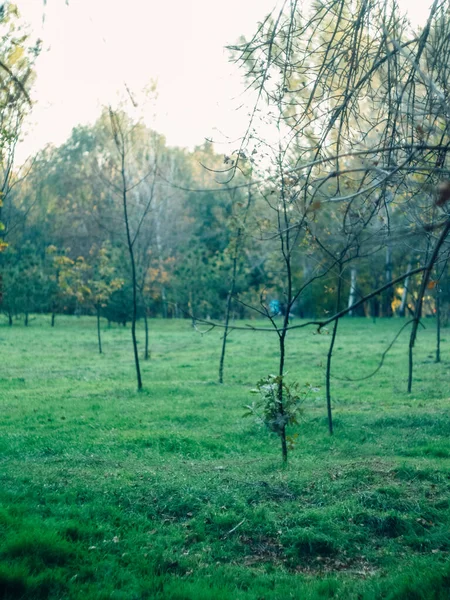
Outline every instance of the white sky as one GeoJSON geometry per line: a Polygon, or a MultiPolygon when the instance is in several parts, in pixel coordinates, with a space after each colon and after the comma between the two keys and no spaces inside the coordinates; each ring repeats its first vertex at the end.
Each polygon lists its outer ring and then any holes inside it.
{"type": "Polygon", "coordinates": [[[252,34],[256,24],[276,5],[276,0],[135,0],[70,0],[68,7],[63,0],[48,0],[43,24],[44,4],[42,0],[15,0],[24,19],[32,24],[35,36],[44,39],[44,49],[37,63],[37,80],[33,96],[36,100],[30,131],[21,147],[19,159],[43,146],[47,142],[62,143],[76,124],[94,122],[102,104],[114,103],[118,93],[125,94],[124,81],[132,91],[140,90],[153,79],[157,80],[158,98],[155,113],[154,127],[166,136],[169,145],[192,146],[203,142],[206,136],[225,140],[213,127],[219,127],[232,137],[238,137],[246,123],[246,111],[234,111],[242,103],[242,87],[236,67],[229,63],[225,45],[235,42],[241,34],[252,34]]]}
{"type": "MultiPolygon", "coordinates": [[[[154,110],[154,128],[165,135],[169,144],[190,147],[203,142],[206,137],[224,141],[224,137],[216,131],[215,126],[233,140],[243,133],[247,120],[247,110],[235,110],[243,102],[241,78],[235,66],[229,63],[226,44],[234,43],[241,34],[252,35],[259,21],[277,5],[277,0],[126,0],[70,0],[68,7],[63,0],[47,0],[43,24],[44,0],[15,0],[24,19],[31,24],[34,36],[42,39],[45,44],[37,65],[37,80],[33,96],[36,101],[29,127],[29,132],[19,150],[19,162],[49,141],[59,145],[67,138],[75,124],[94,122],[103,104],[114,103],[118,93],[124,95],[124,81],[132,91],[140,90],[153,79],[157,80],[158,100],[154,110]]],[[[401,4],[408,5],[418,23],[430,3],[404,0],[401,4]]],[[[219,145],[216,150],[225,152],[231,148],[219,145]]]]}

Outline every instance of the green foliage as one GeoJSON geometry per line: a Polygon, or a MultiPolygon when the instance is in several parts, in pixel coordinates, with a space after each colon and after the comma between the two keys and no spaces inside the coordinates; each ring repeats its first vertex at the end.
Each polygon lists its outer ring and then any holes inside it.
{"type": "Polygon", "coordinates": [[[259,399],[245,407],[249,410],[244,416],[258,415],[259,411],[262,415],[258,417],[261,423],[268,427],[270,431],[274,432],[280,435],[282,430],[288,425],[293,425],[298,424],[298,419],[301,409],[300,404],[301,396],[299,392],[299,385],[297,382],[288,386],[285,382],[283,377],[272,374],[258,381],[255,388],[250,391],[251,394],[259,395],[259,399]]]}
{"type": "MultiPolygon", "coordinates": [[[[32,48],[29,44],[29,36],[22,23],[16,6],[10,2],[2,3],[0,17],[0,255],[7,249],[9,243],[5,240],[6,228],[3,216],[3,204],[11,189],[11,184],[14,177],[13,166],[16,146],[20,136],[24,119],[31,107],[29,91],[34,78],[33,68],[36,57],[39,51],[39,42],[32,48]]],[[[0,303],[2,292],[2,283],[0,274],[0,303]]]]}
{"type": "MultiPolygon", "coordinates": [[[[318,388],[313,388],[308,385],[303,389],[301,389],[299,383],[295,382],[289,385],[285,381],[284,377],[271,374],[257,382],[256,387],[250,392],[260,397],[250,405],[246,405],[247,411],[244,416],[255,416],[258,422],[266,426],[270,431],[275,433],[281,437],[287,426],[299,425],[298,417],[303,413],[302,403],[310,391],[318,391],[318,388]]],[[[292,436],[286,436],[291,450],[293,449],[295,441],[299,435],[297,433],[292,436]]]]}

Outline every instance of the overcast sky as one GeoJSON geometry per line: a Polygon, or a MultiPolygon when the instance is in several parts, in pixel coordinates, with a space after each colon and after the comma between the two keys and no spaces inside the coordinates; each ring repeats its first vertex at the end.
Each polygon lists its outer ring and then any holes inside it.
{"type": "MultiPolygon", "coordinates": [[[[215,127],[232,139],[242,134],[246,121],[246,110],[235,111],[243,100],[241,79],[236,67],[229,62],[229,53],[223,46],[235,42],[241,34],[251,35],[259,21],[276,6],[277,0],[129,0],[122,2],[115,0],[70,0],[68,7],[63,0],[47,0],[45,11],[43,0],[15,0],[23,17],[31,24],[34,36],[42,39],[45,44],[37,65],[37,80],[33,96],[36,101],[29,127],[29,132],[20,150],[19,160],[34,152],[48,142],[62,143],[76,124],[94,122],[100,111],[100,106],[114,101],[124,90],[125,83],[134,91],[140,90],[152,80],[157,80],[158,100],[151,113],[155,114],[154,127],[165,135],[169,144],[192,147],[203,142],[206,137],[226,141],[215,127]]],[[[429,2],[418,3],[414,0],[414,17],[419,22],[429,2]]]]}
{"type": "Polygon", "coordinates": [[[151,112],[156,114],[155,127],[166,136],[169,144],[187,146],[202,143],[205,137],[225,138],[213,130],[216,125],[232,137],[239,135],[246,120],[245,110],[237,114],[235,108],[241,104],[241,80],[236,68],[229,63],[226,44],[234,43],[241,34],[251,34],[257,24],[273,7],[276,0],[130,0],[123,2],[112,0],[71,0],[68,6],[61,0],[48,0],[43,24],[43,2],[38,0],[16,0],[23,17],[32,24],[35,36],[44,39],[44,50],[38,61],[36,86],[33,95],[37,103],[33,112],[31,130],[21,150],[22,155],[27,151],[33,152],[47,142],[62,143],[68,136],[73,126],[79,123],[93,122],[99,113],[100,105],[115,101],[118,92],[124,94],[124,82],[134,91],[140,90],[153,79],[157,80],[158,100],[151,112]]]}

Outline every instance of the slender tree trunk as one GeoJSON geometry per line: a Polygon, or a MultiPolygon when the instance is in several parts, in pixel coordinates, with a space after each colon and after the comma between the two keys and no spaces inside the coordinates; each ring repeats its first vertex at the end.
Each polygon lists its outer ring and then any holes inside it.
{"type": "MultiPolygon", "coordinates": [[[[392,302],[394,293],[392,285],[385,291],[383,299],[383,317],[392,317],[393,313],[392,310],[392,302]]],[[[392,282],[392,249],[390,243],[386,247],[385,272],[385,284],[392,282]]]]}
{"type": "Polygon", "coordinates": [[[448,219],[438,239],[435,244],[433,251],[424,271],[414,314],[414,318],[410,336],[409,347],[408,383],[407,389],[408,393],[411,393],[413,376],[413,350],[422,313],[422,309],[423,301],[432,270],[436,262],[439,252],[447,237],[450,231],[450,219],[448,219]]]}
{"type": "Polygon", "coordinates": [[[137,382],[138,392],[143,388],[140,366],[137,344],[136,330],[137,314],[137,283],[136,268],[133,245],[131,235],[128,215],[127,194],[127,187],[125,165],[125,150],[122,146],[121,157],[122,195],[124,217],[126,229],[127,243],[130,258],[132,277],[132,325],[131,330],[137,382]]]}
{"type": "MultiPolygon", "coordinates": [[[[409,281],[409,275],[405,280],[402,294],[401,303],[399,309],[399,316],[404,317],[406,312],[407,300],[408,289],[409,281]]],[[[407,270],[408,273],[412,268],[411,263],[408,263],[407,270]]]]}
{"type": "Polygon", "coordinates": [[[232,302],[232,300],[235,290],[236,283],[237,265],[241,229],[238,227],[235,244],[235,250],[233,258],[231,283],[229,292],[227,298],[225,317],[225,324],[222,347],[219,366],[219,383],[222,385],[223,381],[224,359],[225,361],[226,347],[232,302]]]}
{"type": "Polygon", "coordinates": [[[29,323],[29,316],[28,312],[25,312],[24,321],[24,326],[27,327],[28,327],[29,323]]]}
{"type": "Polygon", "coordinates": [[[192,328],[193,327],[195,327],[195,318],[193,306],[193,297],[192,290],[189,291],[188,300],[188,306],[189,312],[191,315],[192,328]]]}
{"type": "Polygon", "coordinates": [[[100,354],[102,354],[102,345],[101,336],[100,317],[100,307],[98,304],[97,309],[97,329],[98,345],[98,349],[100,354]]]}
{"type": "MultiPolygon", "coordinates": [[[[354,266],[351,269],[351,279],[350,290],[349,295],[348,308],[351,308],[356,302],[356,295],[357,291],[356,287],[357,283],[357,270],[354,266]]],[[[354,311],[352,310],[348,311],[349,316],[353,316],[354,311]]]]}
{"type": "MultiPolygon", "coordinates": [[[[158,264],[161,275],[162,275],[164,269],[162,241],[161,236],[161,225],[160,220],[161,202],[159,202],[155,211],[155,217],[156,239],[156,245],[158,253],[158,264]]],[[[163,318],[166,319],[168,318],[166,291],[165,287],[163,283],[161,283],[161,287],[162,313],[163,318]]]]}
{"type": "Polygon", "coordinates": [[[148,323],[147,310],[145,306],[144,308],[144,316],[145,336],[145,343],[144,360],[149,360],[149,332],[148,323]]]}
{"type": "Polygon", "coordinates": [[[371,299],[370,306],[370,310],[372,318],[373,323],[376,324],[376,320],[379,315],[379,304],[378,299],[375,297],[371,299]]]}
{"type": "MultiPolygon", "coordinates": [[[[331,337],[329,349],[327,357],[326,378],[326,394],[327,408],[328,426],[330,435],[333,435],[333,421],[332,416],[331,393],[331,385],[330,381],[331,373],[331,367],[332,355],[336,338],[339,319],[334,320],[332,336],[331,337]]],[[[342,286],[342,264],[339,262],[336,308],[336,313],[338,313],[340,309],[341,294],[342,286]]]]}
{"type": "Polygon", "coordinates": [[[226,345],[228,333],[230,314],[231,305],[232,297],[232,293],[231,291],[228,293],[227,300],[225,316],[225,326],[223,335],[223,339],[221,353],[219,365],[219,383],[223,385],[223,378],[224,364],[226,349],[226,345]]]}
{"type": "Polygon", "coordinates": [[[134,243],[131,234],[128,213],[128,191],[126,171],[126,144],[125,139],[114,113],[110,108],[110,117],[114,140],[121,162],[120,172],[122,181],[122,187],[121,191],[128,252],[130,257],[132,286],[132,325],[131,330],[138,391],[142,390],[143,386],[142,381],[137,343],[136,330],[138,298],[138,290],[135,258],[134,253],[134,243]]]}
{"type": "MultiPolygon", "coordinates": [[[[302,294],[303,299],[301,308],[300,313],[301,318],[315,318],[315,311],[313,307],[312,295],[311,286],[307,286],[304,294],[302,294]]],[[[307,256],[303,255],[302,259],[303,267],[303,281],[308,281],[311,277],[312,269],[307,256]]]]}
{"type": "MultiPolygon", "coordinates": [[[[280,382],[278,388],[278,392],[279,410],[281,415],[285,414],[284,413],[283,382],[284,372],[285,352],[286,346],[285,342],[286,336],[287,331],[285,325],[279,337],[280,359],[279,366],[279,370],[280,382]]],[[[288,456],[286,434],[286,427],[284,424],[280,432],[282,455],[283,463],[287,463],[288,456]]]]}
{"type": "Polygon", "coordinates": [[[441,360],[440,350],[441,342],[441,311],[440,290],[440,286],[438,281],[435,288],[436,292],[436,326],[437,330],[436,345],[436,357],[435,362],[440,364],[441,360]]]}
{"type": "Polygon", "coordinates": [[[131,329],[137,382],[138,391],[142,390],[143,386],[142,381],[137,343],[136,331],[137,315],[137,283],[136,268],[133,245],[130,229],[128,216],[127,195],[127,191],[124,154],[122,152],[122,173],[123,187],[122,194],[124,217],[126,228],[127,242],[131,265],[133,298],[132,303],[132,325],[131,329]]]}
{"type": "MultiPolygon", "coordinates": [[[[282,254],[284,259],[286,269],[287,281],[287,287],[285,307],[285,313],[283,319],[283,324],[281,332],[279,332],[279,346],[280,350],[279,373],[280,381],[278,389],[279,410],[282,416],[285,412],[284,408],[283,387],[284,370],[286,346],[286,337],[289,324],[289,315],[292,307],[293,297],[292,287],[293,283],[292,279],[291,250],[291,242],[289,230],[289,221],[288,212],[285,195],[284,184],[282,184],[281,196],[283,203],[283,223],[279,222],[279,229],[286,231],[285,237],[282,232],[280,238],[282,254]]],[[[288,456],[286,434],[286,425],[283,425],[280,433],[281,441],[283,463],[287,463],[288,456]]]]}
{"type": "Polygon", "coordinates": [[[132,340],[134,353],[136,372],[138,390],[140,391],[143,387],[138,353],[136,332],[137,314],[137,301],[136,280],[136,276],[134,258],[132,247],[129,247],[132,264],[133,294],[133,302],[132,325],[132,340]]]}
{"type": "Polygon", "coordinates": [[[13,320],[12,313],[10,312],[8,312],[8,325],[11,327],[13,324],[13,320]]]}
{"type": "Polygon", "coordinates": [[[164,285],[162,285],[161,288],[161,292],[162,308],[163,318],[166,319],[168,318],[168,312],[167,303],[166,290],[164,285]]]}
{"type": "Polygon", "coordinates": [[[55,319],[56,315],[54,310],[53,309],[51,316],[51,327],[54,327],[55,325],[55,319]]]}

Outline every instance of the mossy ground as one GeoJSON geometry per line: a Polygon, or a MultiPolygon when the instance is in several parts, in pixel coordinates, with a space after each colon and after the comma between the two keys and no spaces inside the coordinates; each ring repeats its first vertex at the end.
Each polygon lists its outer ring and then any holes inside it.
{"type": "Polygon", "coordinates": [[[402,321],[345,320],[340,324],[333,369],[340,379],[333,381],[335,436],[328,436],[323,381],[329,336],[302,329],[288,334],[288,378],[322,388],[306,399],[297,445],[284,469],[281,463],[279,440],[242,415],[254,382],[277,369],[277,342],[273,333],[237,332],[231,333],[223,386],[217,383],[220,331],[201,336],[185,321],[151,321],[151,360],[143,364],[144,392],[136,393],[129,328],[104,328],[104,355],[97,354],[95,319],[59,318],[53,330],[44,316],[38,316],[27,329],[20,324],[0,326],[0,597],[4,599],[100,599],[246,600],[340,598],[425,600],[450,598],[450,569],[447,561],[450,548],[450,471],[449,467],[450,331],[444,330],[443,363],[434,364],[435,324],[427,320],[418,340],[413,394],[406,394],[407,331],[400,338],[376,377],[360,382],[341,381],[346,377],[364,376],[374,368],[402,321]]]}

